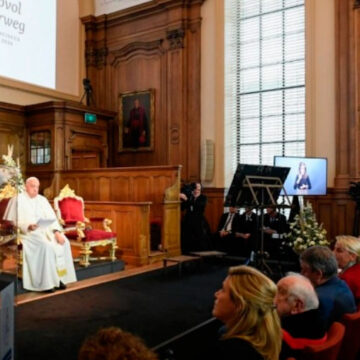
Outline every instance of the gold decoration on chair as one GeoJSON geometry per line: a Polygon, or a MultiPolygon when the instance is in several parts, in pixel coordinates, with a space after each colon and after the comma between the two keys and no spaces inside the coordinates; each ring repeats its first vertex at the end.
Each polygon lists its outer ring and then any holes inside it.
{"type": "Polygon", "coordinates": [[[14,245],[16,249],[17,273],[18,277],[22,278],[22,247],[19,235],[19,229],[17,229],[16,225],[9,221],[3,220],[9,200],[24,190],[24,181],[21,172],[19,158],[16,161],[13,159],[14,145],[8,145],[8,151],[7,155],[2,155],[3,164],[0,168],[0,236],[1,256],[3,258],[10,256],[14,251],[14,245]]]}
{"type": "Polygon", "coordinates": [[[109,219],[103,218],[95,218],[89,219],[85,217],[84,210],[84,202],[82,197],[76,195],[74,190],[71,189],[67,183],[54,200],[54,208],[60,222],[64,227],[65,233],[72,245],[80,247],[80,258],[78,259],[80,264],[81,265],[86,267],[90,265],[90,260],[108,260],[115,261],[116,257],[115,253],[117,248],[117,242],[116,235],[109,226],[113,222],[109,219]],[[109,252],[109,256],[105,257],[91,257],[92,251],[91,249],[97,246],[110,246],[109,252]],[[90,220],[94,222],[102,222],[103,226],[103,230],[93,229],[90,225],[90,220]]]}

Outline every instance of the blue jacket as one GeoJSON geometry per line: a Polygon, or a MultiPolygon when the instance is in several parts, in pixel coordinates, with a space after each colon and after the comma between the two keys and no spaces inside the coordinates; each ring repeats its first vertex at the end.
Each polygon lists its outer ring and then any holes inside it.
{"type": "Polygon", "coordinates": [[[318,296],[320,304],[319,309],[324,320],[327,324],[329,328],[334,321],[339,321],[344,313],[352,313],[356,312],[356,307],[354,297],[350,289],[347,284],[336,276],[334,276],[324,283],[316,287],[316,292],[318,296]]]}

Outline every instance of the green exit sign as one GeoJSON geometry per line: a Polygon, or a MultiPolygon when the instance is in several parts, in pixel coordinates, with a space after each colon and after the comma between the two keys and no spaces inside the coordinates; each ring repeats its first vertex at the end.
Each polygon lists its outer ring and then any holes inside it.
{"type": "Polygon", "coordinates": [[[97,120],[97,118],[96,114],[86,113],[85,112],[84,117],[85,123],[88,123],[95,124],[97,120]]]}

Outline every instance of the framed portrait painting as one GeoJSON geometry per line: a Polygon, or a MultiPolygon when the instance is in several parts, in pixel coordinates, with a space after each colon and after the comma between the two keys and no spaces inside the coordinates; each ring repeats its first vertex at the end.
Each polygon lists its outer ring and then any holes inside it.
{"type": "Polygon", "coordinates": [[[147,89],[149,90],[138,91],[120,94],[119,97],[119,147],[118,151],[121,152],[151,151],[154,149],[154,89],[147,89]]]}

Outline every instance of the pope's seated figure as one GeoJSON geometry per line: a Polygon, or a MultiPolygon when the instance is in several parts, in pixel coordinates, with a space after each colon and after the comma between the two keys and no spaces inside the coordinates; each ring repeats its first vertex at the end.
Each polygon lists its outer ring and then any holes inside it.
{"type": "Polygon", "coordinates": [[[65,284],[76,281],[76,278],[70,245],[68,240],[61,231],[62,229],[51,206],[46,198],[38,194],[40,182],[36,177],[31,177],[26,180],[24,192],[11,199],[5,212],[4,219],[11,221],[19,226],[20,236],[23,248],[23,287],[28,290],[33,291],[52,291],[57,288],[62,289],[66,287],[65,284]]]}

